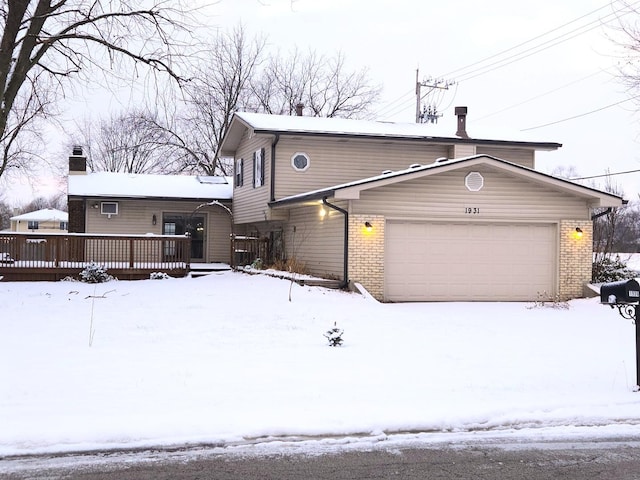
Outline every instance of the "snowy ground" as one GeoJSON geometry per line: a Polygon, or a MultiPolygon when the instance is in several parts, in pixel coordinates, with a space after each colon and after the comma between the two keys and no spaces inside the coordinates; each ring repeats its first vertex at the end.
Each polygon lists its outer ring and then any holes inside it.
{"type": "Polygon", "coordinates": [[[634,324],[594,299],[574,300],[565,309],[524,303],[453,303],[381,304],[357,294],[293,285],[289,302],[290,281],[226,271],[206,277],[92,284],[69,282],[0,283],[0,455],[197,443],[229,445],[273,437],[383,436],[395,432],[463,432],[484,430],[533,432],[605,429],[610,434],[637,435],[640,431],[640,393],[636,393],[634,324]],[[323,335],[335,323],[344,330],[344,346],[331,349],[323,335]]]}

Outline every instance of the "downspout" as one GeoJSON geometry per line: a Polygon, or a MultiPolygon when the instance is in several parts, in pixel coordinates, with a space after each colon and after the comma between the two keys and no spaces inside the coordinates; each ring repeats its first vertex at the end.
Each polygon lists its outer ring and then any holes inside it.
{"type": "Polygon", "coordinates": [[[335,210],[343,214],[344,218],[344,238],[343,242],[344,246],[344,250],[343,273],[343,281],[340,288],[346,288],[349,282],[348,277],[348,242],[349,238],[348,233],[348,212],[341,208],[328,202],[326,195],[322,199],[323,204],[330,208],[335,210]]]}
{"type": "Polygon", "coordinates": [[[271,169],[270,180],[270,200],[271,202],[275,201],[275,157],[276,147],[278,143],[281,135],[277,132],[271,146],[271,160],[270,165],[271,169]]]}

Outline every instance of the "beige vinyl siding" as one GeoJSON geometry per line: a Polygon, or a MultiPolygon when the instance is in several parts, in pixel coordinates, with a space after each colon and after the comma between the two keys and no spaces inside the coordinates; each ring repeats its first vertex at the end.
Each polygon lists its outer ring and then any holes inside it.
{"type": "Polygon", "coordinates": [[[385,170],[403,170],[414,164],[429,164],[438,158],[448,156],[448,146],[421,144],[414,142],[382,141],[369,140],[365,141],[356,139],[342,140],[328,138],[290,137],[282,136],[276,148],[275,199],[381,174],[385,170]],[[302,172],[294,170],[291,163],[292,156],[298,152],[304,152],[310,157],[310,167],[302,172]]]}
{"type": "Polygon", "coordinates": [[[535,184],[493,168],[485,166],[478,166],[473,168],[443,173],[361,192],[361,199],[353,202],[352,213],[359,214],[373,213],[391,218],[420,219],[434,219],[439,218],[453,220],[478,221],[510,219],[520,221],[558,220],[565,218],[589,220],[589,210],[585,200],[559,192],[541,184],[535,184]],[[464,178],[470,171],[477,171],[483,175],[484,186],[479,192],[471,192],[465,187],[464,178]]]}
{"type": "Polygon", "coordinates": [[[535,168],[535,150],[525,149],[509,148],[494,146],[478,146],[476,149],[476,153],[489,155],[514,163],[530,168],[535,168]]]}
{"type": "MultiPolygon", "coordinates": [[[[332,209],[326,209],[326,215],[322,220],[319,216],[320,205],[296,208],[291,209],[289,222],[285,225],[284,232],[285,251],[288,259],[294,258],[304,264],[310,274],[325,277],[342,279],[343,271],[344,247],[344,214],[332,209]]],[[[337,206],[345,208],[345,204],[337,206]]]]}
{"type": "MultiPolygon", "coordinates": [[[[124,200],[88,199],[86,213],[86,232],[104,234],[151,234],[162,235],[162,221],[163,213],[177,213],[189,215],[203,202],[189,201],[170,201],[138,200],[130,199],[124,200]],[[118,203],[118,214],[109,216],[100,213],[100,208],[91,208],[95,204],[99,205],[101,201],[114,201],[118,203]],[[156,225],[152,225],[152,217],[155,213],[157,221],[156,225]]],[[[230,244],[231,222],[228,214],[223,208],[215,206],[209,206],[198,209],[198,214],[206,217],[206,228],[205,243],[206,247],[205,262],[228,262],[230,257],[230,244]]]]}
{"type": "Polygon", "coordinates": [[[450,158],[461,158],[476,155],[476,145],[470,144],[460,144],[458,145],[454,145],[450,150],[450,158]]]}
{"type": "Polygon", "coordinates": [[[267,205],[270,199],[270,191],[271,175],[270,171],[272,136],[254,136],[250,138],[246,132],[235,156],[236,160],[242,158],[244,163],[243,174],[243,186],[234,188],[234,199],[233,203],[234,221],[239,224],[269,220],[269,209],[267,205]],[[256,189],[253,185],[253,153],[264,147],[264,184],[256,189]]]}

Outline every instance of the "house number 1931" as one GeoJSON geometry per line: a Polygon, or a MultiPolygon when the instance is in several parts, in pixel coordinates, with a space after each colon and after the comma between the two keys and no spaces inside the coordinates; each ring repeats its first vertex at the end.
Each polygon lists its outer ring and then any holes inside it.
{"type": "Polygon", "coordinates": [[[465,207],[465,214],[479,214],[480,212],[480,208],[478,207],[465,207]]]}

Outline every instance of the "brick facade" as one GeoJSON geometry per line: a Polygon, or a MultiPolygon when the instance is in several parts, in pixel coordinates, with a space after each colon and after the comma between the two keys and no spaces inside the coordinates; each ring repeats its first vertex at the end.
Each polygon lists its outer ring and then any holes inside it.
{"type": "Polygon", "coordinates": [[[585,285],[592,280],[592,271],[593,251],[592,246],[593,230],[591,221],[569,220],[562,220],[559,225],[559,263],[558,290],[559,296],[562,300],[583,297],[585,285]],[[583,233],[581,239],[577,236],[576,228],[580,228],[583,233]]]}
{"type": "Polygon", "coordinates": [[[385,217],[373,215],[349,215],[349,232],[348,267],[350,280],[362,284],[373,297],[381,301],[384,294],[384,275],[385,217]],[[366,229],[365,222],[369,222],[372,226],[371,233],[366,229]]]}

